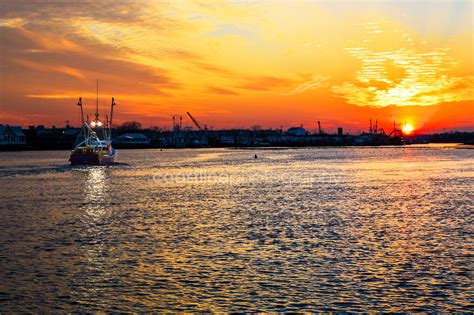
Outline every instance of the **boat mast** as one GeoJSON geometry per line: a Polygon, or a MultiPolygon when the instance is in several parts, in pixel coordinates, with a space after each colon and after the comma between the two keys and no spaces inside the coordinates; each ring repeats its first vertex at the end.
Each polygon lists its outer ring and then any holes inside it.
{"type": "Polygon", "coordinates": [[[76,104],[80,107],[81,115],[81,126],[83,126],[84,122],[84,116],[82,104],[82,97],[80,97],[78,103],[76,104]]]}
{"type": "Polygon", "coordinates": [[[111,108],[110,116],[109,127],[109,132],[108,137],[109,135],[109,141],[111,141],[112,133],[112,125],[113,111],[114,107],[116,104],[114,100],[114,97],[112,97],[111,108]]]}
{"type": "Polygon", "coordinates": [[[108,134],[109,127],[108,126],[108,115],[105,116],[105,121],[103,127],[103,131],[104,141],[107,142],[109,137],[108,134]]]}
{"type": "Polygon", "coordinates": [[[99,116],[98,99],[98,80],[97,78],[96,85],[96,106],[95,121],[98,122],[99,120],[99,116]]]}

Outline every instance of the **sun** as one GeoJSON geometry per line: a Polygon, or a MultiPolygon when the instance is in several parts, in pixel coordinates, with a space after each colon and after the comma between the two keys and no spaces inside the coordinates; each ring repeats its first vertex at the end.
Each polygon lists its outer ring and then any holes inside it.
{"type": "Polygon", "coordinates": [[[407,123],[406,122],[402,129],[403,133],[407,135],[409,135],[413,133],[414,129],[414,128],[411,124],[407,123]]]}

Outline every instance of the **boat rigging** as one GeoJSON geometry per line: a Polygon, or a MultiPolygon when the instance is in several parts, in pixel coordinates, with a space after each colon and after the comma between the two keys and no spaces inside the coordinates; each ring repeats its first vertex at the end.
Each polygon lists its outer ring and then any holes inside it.
{"type": "Polygon", "coordinates": [[[89,122],[89,118],[84,119],[84,115],[82,97],[80,97],[77,104],[80,108],[82,125],[81,130],[77,138],[69,159],[71,165],[109,165],[114,163],[116,155],[116,151],[112,146],[112,125],[113,111],[116,104],[113,96],[112,98],[110,112],[110,118],[106,115],[105,123],[102,122],[99,117],[98,102],[98,80],[97,82],[96,107],[95,120],[89,122]],[[99,136],[98,133],[102,133],[102,140],[99,136]]]}

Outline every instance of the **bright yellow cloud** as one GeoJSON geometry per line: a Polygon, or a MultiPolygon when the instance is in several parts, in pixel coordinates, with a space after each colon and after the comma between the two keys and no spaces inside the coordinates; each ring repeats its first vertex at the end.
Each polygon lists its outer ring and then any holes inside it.
{"type": "Polygon", "coordinates": [[[458,63],[448,54],[448,49],[439,49],[429,52],[419,52],[415,50],[403,48],[395,51],[388,51],[378,52],[359,47],[357,48],[348,48],[347,51],[362,62],[362,67],[355,75],[353,82],[347,82],[331,87],[334,93],[343,97],[350,103],[360,106],[385,107],[390,105],[403,106],[427,106],[445,102],[462,101],[474,99],[474,92],[473,75],[461,77],[452,75],[452,71],[458,63]],[[390,75],[395,72],[399,74],[390,75]]]}
{"type": "Polygon", "coordinates": [[[8,19],[6,18],[4,19],[0,19],[0,27],[18,27],[23,25],[24,23],[25,25],[25,20],[22,18],[12,18],[8,19]]]}

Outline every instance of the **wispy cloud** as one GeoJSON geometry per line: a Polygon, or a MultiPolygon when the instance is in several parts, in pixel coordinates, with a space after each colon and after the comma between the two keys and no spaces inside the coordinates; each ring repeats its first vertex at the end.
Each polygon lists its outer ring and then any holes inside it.
{"type": "Polygon", "coordinates": [[[211,87],[213,86],[206,88],[206,91],[211,93],[223,95],[240,95],[236,92],[228,89],[217,87],[211,87]]]}
{"type": "Polygon", "coordinates": [[[223,67],[200,61],[196,61],[191,63],[196,66],[199,69],[215,73],[219,75],[229,76],[234,74],[233,72],[223,67]]]}
{"type": "Polygon", "coordinates": [[[330,76],[313,75],[310,80],[303,83],[299,85],[289,93],[288,92],[289,95],[300,94],[308,90],[311,90],[323,87],[328,87],[329,85],[328,81],[329,77],[330,76]]]}
{"type": "Polygon", "coordinates": [[[46,33],[34,32],[23,27],[17,27],[16,30],[21,34],[19,35],[27,39],[42,49],[50,51],[66,53],[72,53],[84,51],[84,48],[72,41],[64,38],[53,33],[46,33]]]}
{"type": "Polygon", "coordinates": [[[286,78],[270,76],[258,76],[256,77],[248,78],[245,83],[238,86],[238,88],[256,91],[273,91],[283,87],[285,88],[294,84],[294,80],[286,78]]]}
{"type": "Polygon", "coordinates": [[[53,72],[67,75],[82,80],[86,77],[77,69],[70,67],[62,65],[50,65],[28,61],[29,60],[14,59],[14,62],[29,69],[30,69],[42,72],[53,72]]]}
{"type": "Polygon", "coordinates": [[[26,23],[26,22],[23,18],[19,17],[15,17],[17,18],[0,18],[0,27],[19,27],[26,23]]]}

